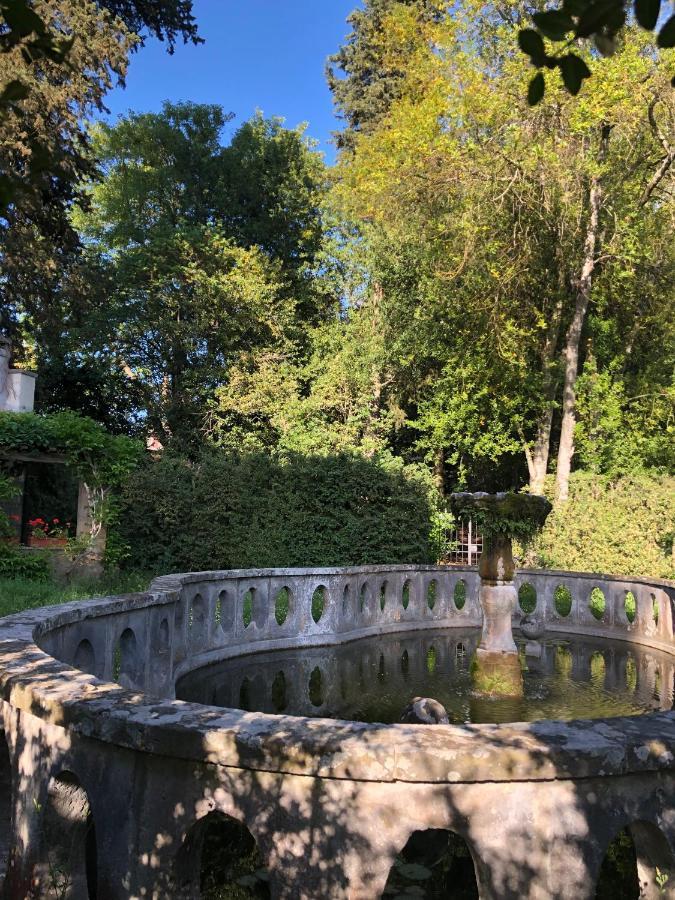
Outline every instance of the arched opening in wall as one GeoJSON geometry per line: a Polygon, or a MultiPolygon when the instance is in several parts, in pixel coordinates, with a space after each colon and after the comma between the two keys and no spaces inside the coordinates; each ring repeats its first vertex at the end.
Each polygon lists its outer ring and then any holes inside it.
{"type": "Polygon", "coordinates": [[[465,606],[466,600],[466,583],[464,580],[460,579],[455,585],[453,593],[453,600],[457,609],[460,610],[465,606]]]}
{"type": "Polygon", "coordinates": [[[364,582],[361,587],[359,598],[359,610],[362,615],[369,613],[370,589],[368,583],[364,582]]]}
{"type": "Polygon", "coordinates": [[[276,713],[281,713],[288,707],[288,696],[286,679],[283,671],[278,671],[274,677],[271,688],[271,697],[273,706],[276,713]]]}
{"type": "Polygon", "coordinates": [[[157,650],[160,654],[164,654],[168,653],[170,646],[170,632],[169,623],[167,618],[163,618],[159,626],[157,636],[157,650]]]}
{"type": "Polygon", "coordinates": [[[636,848],[630,830],[626,827],[619,832],[608,846],[602,862],[596,886],[595,900],[615,900],[619,898],[623,900],[637,900],[640,896],[640,887],[638,879],[637,858],[636,848]]]}
{"type": "Polygon", "coordinates": [[[8,747],[4,731],[0,731],[0,889],[1,891],[8,863],[11,843],[11,825],[12,791],[11,765],[8,747]]]}
{"type": "Polygon", "coordinates": [[[220,812],[212,812],[196,823],[188,833],[176,859],[177,896],[200,896],[205,900],[222,900],[226,898],[270,898],[269,879],[261,854],[251,833],[241,822],[220,812]]]}
{"type": "Polygon", "coordinates": [[[401,602],[404,609],[408,608],[410,601],[410,581],[406,580],[403,586],[401,597],[401,602]]]}
{"type": "Polygon", "coordinates": [[[478,891],[474,863],[468,846],[462,838],[453,832],[440,829],[429,829],[414,832],[395,860],[389,874],[383,896],[430,898],[446,898],[451,897],[455,900],[478,900],[478,891]]]}
{"type": "Polygon", "coordinates": [[[426,596],[427,602],[427,606],[431,612],[434,608],[436,603],[437,597],[437,593],[438,587],[437,582],[435,579],[428,583],[426,596]]]}
{"type": "Polygon", "coordinates": [[[130,628],[126,628],[121,635],[113,656],[113,672],[114,680],[124,686],[133,688],[137,686],[140,670],[140,663],[136,638],[134,631],[130,628]]]}
{"type": "Polygon", "coordinates": [[[380,610],[384,611],[386,603],[387,589],[387,580],[381,583],[379,597],[380,610]]]}
{"type": "Polygon", "coordinates": [[[205,601],[201,594],[197,593],[192,600],[190,606],[189,624],[191,641],[192,645],[198,649],[202,646],[206,638],[207,632],[207,606],[205,601]]]}
{"type": "Polygon", "coordinates": [[[93,647],[89,640],[83,639],[79,643],[75,652],[73,664],[76,669],[89,674],[95,674],[95,655],[93,647]]]}
{"type": "Polygon", "coordinates": [[[64,771],[50,780],[42,820],[40,852],[36,875],[39,886],[37,895],[74,900],[81,898],[97,899],[97,852],[95,826],[87,793],[72,772],[64,771]]]}

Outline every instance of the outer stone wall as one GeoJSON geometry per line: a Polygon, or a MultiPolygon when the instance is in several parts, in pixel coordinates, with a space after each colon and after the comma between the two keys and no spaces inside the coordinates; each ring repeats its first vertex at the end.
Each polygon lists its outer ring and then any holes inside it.
{"type": "MultiPolygon", "coordinates": [[[[638,850],[644,897],[675,896],[675,870],[660,893],[655,871],[669,872],[675,841],[675,718],[663,690],[662,711],[640,717],[564,723],[552,722],[498,726],[388,726],[248,713],[174,701],[176,679],[211,660],[280,648],[333,644],[373,634],[481,624],[475,569],[400,566],[362,568],[195,573],[156,579],[148,593],[43,609],[0,620],[0,695],[11,770],[11,854],[5,882],[6,897],[54,896],[54,869],[65,875],[63,896],[110,898],[199,897],[194,825],[217,810],[243,821],[255,837],[270,872],[272,896],[284,898],[376,898],[382,893],[392,861],[414,830],[448,828],[464,836],[472,853],[482,898],[591,898],[606,846],[622,827],[629,825],[638,850]],[[278,624],[274,603],[283,588],[290,598],[285,622],[278,624]],[[456,585],[465,584],[465,604],[458,610],[456,585]],[[311,597],[323,587],[323,612],[311,597]]],[[[537,590],[537,610],[550,630],[605,636],[652,646],[673,654],[673,584],[556,572],[522,572],[516,583],[530,582],[537,590]],[[569,589],[573,605],[567,617],[556,612],[555,593],[559,584],[569,589]],[[605,610],[600,621],[591,614],[588,597],[596,586],[604,592],[605,610]],[[624,611],[627,591],[637,598],[637,616],[632,624],[624,611]]],[[[673,663],[663,663],[659,683],[673,685],[673,663]]]]}

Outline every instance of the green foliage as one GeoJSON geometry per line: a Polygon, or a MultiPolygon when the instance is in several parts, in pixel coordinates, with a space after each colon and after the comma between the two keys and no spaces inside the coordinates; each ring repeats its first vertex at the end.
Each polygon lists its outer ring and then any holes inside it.
{"type": "Polygon", "coordinates": [[[672,512],[675,507],[675,481],[674,477],[642,474],[611,480],[580,472],[573,475],[570,484],[570,501],[554,510],[528,554],[526,564],[540,567],[593,572],[671,578],[675,576],[675,561],[673,550],[674,529],[672,512]]]}
{"type": "MultiPolygon", "coordinates": [[[[675,405],[675,380],[670,383],[656,373],[648,378],[642,377],[636,385],[627,377],[621,357],[612,359],[607,367],[600,371],[595,355],[591,355],[586,361],[578,383],[577,402],[578,420],[575,432],[575,444],[580,465],[587,471],[606,475],[612,478],[648,470],[675,471],[675,429],[672,423],[673,409],[675,405]],[[637,396],[633,399],[626,395],[631,388],[637,396]]],[[[591,323],[597,331],[602,351],[608,355],[612,352],[609,346],[614,339],[597,319],[591,323]]],[[[660,359],[663,364],[669,343],[668,338],[661,344],[664,351],[660,359]]]]}
{"type": "Polygon", "coordinates": [[[192,462],[170,452],[158,459],[150,460],[128,476],[117,526],[112,530],[129,546],[127,566],[146,565],[161,571],[177,571],[268,566],[347,565],[431,561],[430,531],[431,503],[430,486],[417,469],[393,460],[369,460],[348,454],[326,457],[289,455],[275,459],[264,453],[241,455],[207,451],[192,462]]]}
{"type": "Polygon", "coordinates": [[[327,70],[327,80],[340,115],[347,123],[346,129],[336,135],[338,146],[342,148],[353,147],[355,133],[371,131],[386,115],[390,106],[400,95],[404,73],[394,63],[383,60],[382,51],[388,16],[397,5],[410,6],[421,20],[433,18],[439,14],[442,4],[439,0],[366,0],[363,9],[357,8],[347,17],[352,30],[341,49],[329,58],[327,70]]]}
{"type": "Polygon", "coordinates": [[[570,591],[565,585],[560,585],[555,589],[554,596],[554,603],[556,611],[560,616],[565,617],[570,614],[572,607],[572,601],[573,599],[570,591]]]}
{"type": "Polygon", "coordinates": [[[14,452],[31,455],[52,454],[64,457],[84,480],[94,485],[109,487],[117,485],[138,462],[142,454],[142,447],[137,441],[121,436],[111,436],[98,423],[69,411],[65,411],[53,415],[43,416],[32,413],[13,413],[0,412],[0,452],[11,456],[14,452]]]}
{"type": "Polygon", "coordinates": [[[618,897],[639,897],[640,887],[638,876],[637,858],[635,845],[628,829],[624,828],[616,836],[608,847],[601,866],[596,888],[596,900],[614,900],[618,897]]]}
{"type": "MultiPolygon", "coordinates": [[[[45,575],[46,569],[43,564],[38,572],[22,575],[9,573],[0,577],[0,616],[5,616],[28,609],[86,599],[96,596],[111,596],[146,590],[151,580],[151,574],[136,572],[110,573],[98,580],[84,580],[65,585],[56,582],[45,575]]],[[[35,553],[24,553],[23,556],[38,557],[35,553]]]]}
{"type": "Polygon", "coordinates": [[[244,595],[243,602],[242,615],[244,627],[248,627],[251,623],[253,615],[253,594],[252,590],[248,590],[244,595]]]}
{"type": "MultiPolygon", "coordinates": [[[[88,243],[83,265],[91,271],[94,285],[105,281],[108,290],[79,297],[65,284],[65,308],[83,306],[87,313],[68,334],[70,356],[81,361],[82,354],[116,360],[115,371],[127,374],[121,393],[128,398],[127,420],[140,419],[165,445],[188,446],[201,443],[206,431],[215,432],[219,424],[210,421],[213,396],[230,385],[233,371],[245,370],[257,356],[297,362],[304,352],[309,327],[323,320],[337,302],[324,256],[325,232],[322,205],[326,187],[326,167],[301,129],[284,129],[280,120],[256,116],[238,129],[228,147],[221,144],[222,132],[230,117],[217,105],[166,103],[160,113],[130,114],[112,126],[99,125],[94,133],[94,151],[105,167],[107,177],[91,189],[90,207],[76,215],[76,224],[88,243]]],[[[61,342],[54,342],[48,353],[50,367],[61,367],[61,342]]],[[[222,422],[222,431],[237,426],[241,411],[235,404],[235,421],[222,422]]]]}
{"type": "Polygon", "coordinates": [[[533,585],[529,583],[525,583],[520,586],[518,593],[519,604],[522,611],[527,615],[533,613],[536,608],[537,600],[537,596],[536,591],[533,585]]]}
{"type": "Polygon", "coordinates": [[[326,598],[325,588],[319,586],[314,592],[312,596],[311,607],[311,611],[312,617],[315,623],[318,623],[322,617],[325,608],[326,598]]]}
{"type": "Polygon", "coordinates": [[[544,497],[506,492],[498,495],[459,493],[451,495],[451,508],[458,520],[463,521],[472,520],[487,542],[500,535],[516,539],[522,546],[527,546],[541,529],[552,507],[544,497]]]}
{"type": "Polygon", "coordinates": [[[464,580],[459,580],[456,584],[454,589],[453,596],[454,602],[457,609],[461,610],[464,606],[466,602],[466,584],[464,580]]]}
{"type": "Polygon", "coordinates": [[[632,624],[636,618],[637,610],[637,602],[635,596],[632,591],[628,591],[625,596],[624,607],[627,620],[632,624]]]}
{"type": "Polygon", "coordinates": [[[594,587],[591,592],[589,599],[589,608],[595,619],[602,620],[605,613],[606,606],[606,602],[604,594],[600,588],[594,587]]]}
{"type": "MultiPolygon", "coordinates": [[[[573,52],[565,52],[571,46],[592,38],[594,47],[602,56],[609,57],[615,53],[626,24],[631,7],[629,0],[612,0],[605,2],[598,0],[563,0],[562,6],[532,13],[534,28],[520,29],[518,36],[518,43],[522,52],[528,55],[533,66],[542,69],[559,69],[566,89],[574,96],[578,94],[584,79],[591,77],[591,72],[582,58],[573,52]],[[563,43],[561,48],[553,47],[553,52],[548,52],[544,39],[554,44],[563,43]]],[[[634,0],[633,9],[636,20],[643,29],[653,32],[659,19],[661,0],[634,0]]],[[[675,15],[671,15],[661,26],[655,42],[660,49],[675,47],[675,15]]],[[[540,102],[544,94],[545,83],[542,74],[538,73],[531,79],[527,101],[533,106],[540,102]]]]}
{"type": "Polygon", "coordinates": [[[12,546],[0,543],[0,579],[34,579],[40,581],[46,580],[48,576],[48,569],[46,560],[44,556],[36,552],[20,550],[12,546]]]}

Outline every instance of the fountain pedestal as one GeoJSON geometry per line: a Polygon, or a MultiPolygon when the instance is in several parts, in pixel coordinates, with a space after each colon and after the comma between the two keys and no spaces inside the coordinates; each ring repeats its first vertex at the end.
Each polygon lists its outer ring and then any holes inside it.
{"type": "Polygon", "coordinates": [[[510,493],[493,494],[479,493],[458,493],[450,496],[455,513],[461,518],[473,517],[483,532],[484,546],[479,565],[480,582],[479,599],[483,614],[483,625],[480,643],[472,662],[471,670],[475,688],[482,693],[510,696],[523,696],[523,683],[521,664],[512,633],[512,617],[517,601],[517,593],[513,581],[515,569],[512,550],[512,537],[527,538],[540,529],[551,509],[549,502],[543,497],[510,493]]]}
{"type": "Polygon", "coordinates": [[[483,614],[483,623],[481,639],[472,666],[472,674],[475,687],[482,692],[513,696],[520,696],[523,692],[522,669],[512,631],[512,617],[517,601],[517,593],[513,582],[514,568],[511,538],[500,535],[490,539],[484,548],[479,565],[480,580],[479,599],[483,614]]]}

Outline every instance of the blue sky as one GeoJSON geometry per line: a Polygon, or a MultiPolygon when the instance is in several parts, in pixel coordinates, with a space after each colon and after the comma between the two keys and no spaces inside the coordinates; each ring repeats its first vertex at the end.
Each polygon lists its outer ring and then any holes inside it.
{"type": "Polygon", "coordinates": [[[346,18],[359,0],[195,0],[194,7],[201,34],[207,43],[195,47],[179,45],[172,57],[166,53],[166,45],[154,40],[150,41],[132,57],[125,90],[118,87],[107,96],[106,103],[113,119],[131,109],[137,111],[157,111],[165,99],[217,103],[237,116],[229,127],[230,132],[259,108],[268,116],[282,116],[289,127],[308,121],[308,134],[318,139],[329,163],[335,158],[329,135],[337,126],[333,113],[331,96],[325,81],[324,69],[327,56],[338,48],[349,31],[346,18]]]}

